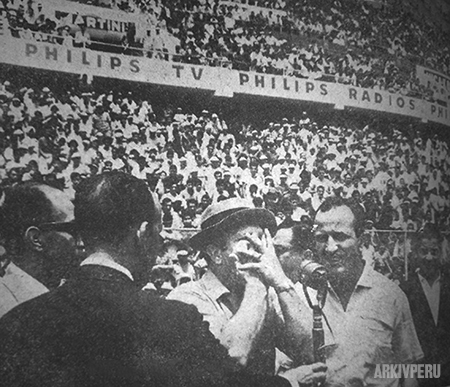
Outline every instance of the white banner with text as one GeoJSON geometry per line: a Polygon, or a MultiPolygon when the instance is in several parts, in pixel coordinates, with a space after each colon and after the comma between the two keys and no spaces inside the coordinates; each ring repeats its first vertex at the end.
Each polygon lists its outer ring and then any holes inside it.
{"type": "Polygon", "coordinates": [[[109,53],[48,43],[5,37],[0,37],[0,45],[3,53],[0,62],[16,65],[42,69],[143,82],[154,84],[175,86],[213,91],[217,95],[231,97],[236,93],[255,95],[332,104],[337,108],[352,107],[396,114],[413,117],[426,121],[436,122],[450,126],[450,109],[431,102],[402,95],[339,84],[291,77],[232,70],[224,68],[186,64],[148,58],[109,53]]]}

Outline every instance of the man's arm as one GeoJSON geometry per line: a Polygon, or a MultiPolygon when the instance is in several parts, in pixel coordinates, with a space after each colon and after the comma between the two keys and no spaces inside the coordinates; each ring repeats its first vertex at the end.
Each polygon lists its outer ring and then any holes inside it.
{"type": "Polygon", "coordinates": [[[197,283],[191,283],[186,286],[182,286],[177,288],[169,294],[168,299],[176,300],[196,306],[198,311],[209,324],[209,330],[220,342],[228,351],[229,355],[240,365],[245,366],[247,363],[259,333],[266,317],[267,307],[267,289],[263,283],[256,277],[249,274],[246,277],[246,285],[243,297],[240,304],[236,298],[232,297],[225,303],[230,311],[231,319],[218,303],[205,293],[197,283]]]}
{"type": "Polygon", "coordinates": [[[290,279],[286,276],[276,255],[271,236],[268,230],[265,230],[265,236],[261,242],[252,237],[248,238],[261,253],[259,258],[259,262],[248,263],[240,266],[240,270],[253,271],[258,274],[264,283],[269,286],[273,287],[278,297],[284,320],[284,326],[282,327],[284,348],[279,348],[286,351],[288,355],[292,356],[296,363],[310,363],[313,361],[312,356],[312,344],[310,336],[304,327],[303,320],[309,317],[300,307],[302,303],[290,279]]]}
{"type": "Polygon", "coordinates": [[[311,336],[304,327],[303,320],[306,318],[311,318],[309,309],[306,311],[301,309],[302,302],[289,279],[288,282],[282,287],[275,288],[283,316],[284,320],[284,326],[282,327],[280,349],[283,350],[294,359],[296,364],[310,364],[314,361],[313,356],[313,350],[311,336]]]}
{"type": "MultiPolygon", "coordinates": [[[[184,359],[173,371],[172,385],[186,385],[202,387],[289,387],[285,380],[274,376],[250,374],[236,366],[235,362],[228,356],[227,351],[212,334],[200,313],[191,306],[174,304],[173,310],[178,318],[173,324],[174,336],[184,339],[178,341],[176,346],[170,348],[176,352],[172,355],[178,359],[184,359]]],[[[173,302],[168,300],[167,304],[173,302]]]]}
{"type": "Polygon", "coordinates": [[[267,290],[264,284],[256,277],[249,275],[246,278],[246,285],[243,298],[236,312],[233,316],[223,327],[217,337],[224,346],[228,349],[229,355],[237,361],[241,366],[246,366],[251,352],[257,337],[263,326],[267,310],[267,290]]]}

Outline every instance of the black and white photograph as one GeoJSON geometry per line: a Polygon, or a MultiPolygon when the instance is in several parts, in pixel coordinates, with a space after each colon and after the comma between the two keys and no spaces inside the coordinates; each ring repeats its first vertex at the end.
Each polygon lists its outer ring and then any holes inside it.
{"type": "Polygon", "coordinates": [[[14,387],[450,387],[450,0],[93,0],[0,0],[0,386],[14,387]]]}

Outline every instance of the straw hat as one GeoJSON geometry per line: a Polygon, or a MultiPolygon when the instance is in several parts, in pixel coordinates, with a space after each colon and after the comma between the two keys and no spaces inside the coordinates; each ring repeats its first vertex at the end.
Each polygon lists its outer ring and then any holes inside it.
{"type": "Polygon", "coordinates": [[[190,239],[190,245],[196,249],[200,249],[213,239],[216,235],[228,230],[237,229],[243,226],[249,225],[253,225],[268,229],[273,236],[276,232],[277,225],[276,220],[273,214],[267,210],[262,208],[255,208],[252,203],[242,199],[232,198],[213,204],[206,209],[202,215],[201,220],[201,231],[199,232],[190,239]]]}

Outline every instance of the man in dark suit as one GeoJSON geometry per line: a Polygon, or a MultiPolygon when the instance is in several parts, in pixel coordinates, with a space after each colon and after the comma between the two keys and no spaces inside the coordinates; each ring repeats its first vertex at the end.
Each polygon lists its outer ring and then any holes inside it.
{"type": "Polygon", "coordinates": [[[413,252],[413,259],[412,263],[415,270],[408,282],[401,285],[408,298],[413,319],[418,337],[425,356],[422,364],[441,364],[441,377],[436,379],[418,379],[421,386],[443,386],[450,385],[450,279],[448,271],[442,266],[442,238],[436,225],[429,223],[419,232],[413,252]]]}
{"type": "Polygon", "coordinates": [[[82,263],[77,273],[62,286],[17,307],[5,315],[0,321],[0,382],[6,386],[173,386],[272,386],[283,385],[284,381],[278,379],[235,373],[235,365],[220,344],[211,334],[195,308],[175,301],[162,300],[156,294],[140,290],[157,255],[161,228],[160,211],[144,181],[119,172],[111,172],[85,179],[80,185],[75,198],[75,220],[89,255],[82,263]]]}

